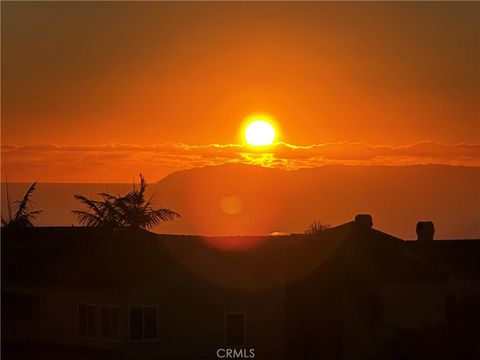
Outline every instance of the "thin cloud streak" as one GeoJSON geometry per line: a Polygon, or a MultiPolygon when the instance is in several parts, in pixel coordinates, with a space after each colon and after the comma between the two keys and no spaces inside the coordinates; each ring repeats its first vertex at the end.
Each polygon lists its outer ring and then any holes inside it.
{"type": "Polygon", "coordinates": [[[129,182],[131,178],[141,171],[152,181],[158,180],[174,171],[196,167],[229,163],[253,164],[268,167],[290,170],[336,164],[347,165],[378,165],[397,166],[404,165],[437,164],[480,167],[480,144],[456,144],[452,145],[433,142],[423,142],[402,146],[373,145],[347,142],[306,145],[296,145],[280,142],[270,146],[256,148],[241,144],[217,144],[197,145],[169,143],[165,144],[140,145],[116,143],[97,145],[20,144],[2,144],[1,148],[3,168],[7,170],[11,181],[73,182],[129,182]]]}

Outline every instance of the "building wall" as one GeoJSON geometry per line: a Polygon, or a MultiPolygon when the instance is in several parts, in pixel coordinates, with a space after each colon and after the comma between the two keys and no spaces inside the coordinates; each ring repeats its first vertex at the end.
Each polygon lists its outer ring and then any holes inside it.
{"type": "MultiPolygon", "coordinates": [[[[121,341],[106,340],[98,338],[99,330],[99,305],[104,304],[119,304],[123,310],[126,303],[121,295],[112,293],[74,290],[63,288],[47,287],[21,284],[3,284],[2,286],[2,293],[27,293],[37,295],[39,300],[38,309],[38,318],[31,322],[20,321],[2,321],[3,329],[2,333],[3,341],[12,342],[30,341],[103,348],[112,349],[120,349],[121,341]],[[86,338],[79,336],[78,327],[78,303],[97,304],[97,338],[86,338]]],[[[126,328],[120,328],[120,340],[127,339],[126,328]]],[[[126,317],[126,311],[121,311],[120,318],[126,317]]]]}
{"type": "Polygon", "coordinates": [[[191,275],[185,276],[179,273],[170,274],[155,278],[131,292],[127,299],[128,305],[157,305],[159,310],[159,339],[154,342],[128,342],[128,353],[130,358],[146,357],[157,358],[174,358],[179,356],[197,358],[216,358],[216,350],[227,347],[225,343],[225,314],[232,312],[245,313],[245,344],[239,348],[254,349],[257,356],[263,354],[282,353],[285,348],[285,305],[283,288],[243,289],[236,289],[211,283],[191,275]]]}
{"type": "Polygon", "coordinates": [[[12,293],[23,292],[37,295],[39,299],[39,309],[38,318],[33,322],[15,322],[3,323],[3,340],[9,342],[31,341],[119,350],[127,358],[135,359],[164,358],[216,358],[216,351],[221,348],[226,348],[225,339],[225,314],[231,312],[245,312],[245,344],[239,348],[254,349],[257,355],[283,352],[285,347],[284,334],[284,291],[280,288],[256,290],[236,290],[206,283],[202,280],[193,278],[178,282],[157,278],[136,289],[127,295],[104,292],[83,291],[49,287],[4,284],[3,291],[12,293]],[[153,341],[132,341],[129,334],[130,308],[136,306],[156,306],[158,310],[158,338],[153,341]],[[120,336],[118,340],[108,340],[99,338],[100,326],[100,305],[112,305],[120,307],[120,336]],[[97,334],[95,338],[87,338],[79,336],[78,327],[78,307],[80,303],[97,305],[97,334]]]}
{"type": "Polygon", "coordinates": [[[411,279],[403,280],[391,281],[385,284],[382,290],[383,316],[385,322],[392,326],[410,330],[420,329],[425,326],[438,324],[446,322],[446,299],[447,289],[446,282],[441,280],[424,280],[411,279]]]}

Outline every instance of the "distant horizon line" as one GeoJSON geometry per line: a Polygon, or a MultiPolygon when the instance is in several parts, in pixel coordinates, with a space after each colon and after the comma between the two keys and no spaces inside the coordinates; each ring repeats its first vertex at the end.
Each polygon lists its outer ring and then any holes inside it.
{"type": "MultiPolygon", "coordinates": [[[[314,167],[307,167],[295,169],[285,169],[272,167],[268,167],[257,164],[249,164],[232,162],[230,163],[226,163],[214,165],[207,165],[174,170],[158,180],[150,181],[146,179],[149,184],[156,184],[172,174],[185,171],[215,167],[228,166],[237,166],[254,167],[272,170],[289,172],[293,172],[301,170],[312,170],[324,167],[347,167],[352,168],[357,167],[374,168],[382,168],[380,167],[389,168],[394,167],[398,168],[431,166],[440,167],[465,168],[480,169],[480,165],[459,165],[435,163],[417,164],[400,164],[396,165],[392,164],[373,164],[369,165],[365,164],[324,164],[314,167]]],[[[34,181],[36,180],[27,181],[21,180],[23,181],[8,181],[9,185],[14,184],[30,184],[34,183],[43,184],[49,184],[56,185],[54,184],[83,185],[132,185],[134,182],[112,182],[90,181],[79,182],[59,181],[34,181]]],[[[3,187],[8,182],[4,181],[4,169],[2,169],[2,179],[0,183],[3,187]]]]}

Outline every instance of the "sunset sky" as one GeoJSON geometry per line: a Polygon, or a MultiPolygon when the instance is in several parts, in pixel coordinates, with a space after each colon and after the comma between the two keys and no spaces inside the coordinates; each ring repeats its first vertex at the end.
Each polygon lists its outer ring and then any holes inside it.
{"type": "Polygon", "coordinates": [[[176,170],[226,162],[260,163],[269,166],[290,169],[316,166],[328,163],[393,165],[427,163],[480,165],[480,111],[479,2],[459,3],[254,3],[68,2],[2,2],[2,166],[11,181],[74,182],[128,182],[141,171],[153,182],[176,170]],[[241,129],[247,116],[257,113],[269,114],[275,121],[279,144],[268,148],[268,154],[242,145],[241,129]]]}

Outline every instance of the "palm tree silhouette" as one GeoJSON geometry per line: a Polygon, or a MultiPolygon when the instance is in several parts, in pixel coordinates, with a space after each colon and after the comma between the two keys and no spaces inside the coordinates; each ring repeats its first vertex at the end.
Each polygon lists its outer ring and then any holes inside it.
{"type": "Polygon", "coordinates": [[[73,212],[77,217],[80,222],[86,226],[100,227],[110,229],[125,227],[140,229],[144,229],[151,228],[159,224],[163,221],[168,221],[180,217],[180,214],[166,208],[156,208],[152,203],[151,198],[145,200],[145,192],[148,185],[143,176],[140,173],[140,185],[139,189],[134,188],[124,196],[116,196],[106,193],[99,193],[100,200],[90,199],[81,195],[75,195],[74,197],[88,207],[87,211],[74,210],[73,212]]]}
{"type": "Polygon", "coordinates": [[[120,227],[120,220],[119,216],[116,212],[114,205],[110,198],[110,195],[106,194],[98,194],[101,195],[108,195],[108,197],[102,196],[102,201],[90,199],[82,195],[77,194],[73,197],[88,207],[88,211],[78,211],[76,210],[72,211],[77,217],[80,223],[84,224],[86,226],[100,227],[110,229],[120,227]]]}
{"type": "Polygon", "coordinates": [[[2,226],[6,228],[30,228],[34,226],[33,221],[37,215],[43,211],[39,210],[32,211],[31,208],[35,203],[32,200],[32,195],[36,188],[37,183],[35,182],[30,186],[25,194],[22,199],[15,202],[16,207],[16,211],[13,216],[10,210],[10,203],[8,204],[9,210],[9,219],[1,219],[2,226]]]}

